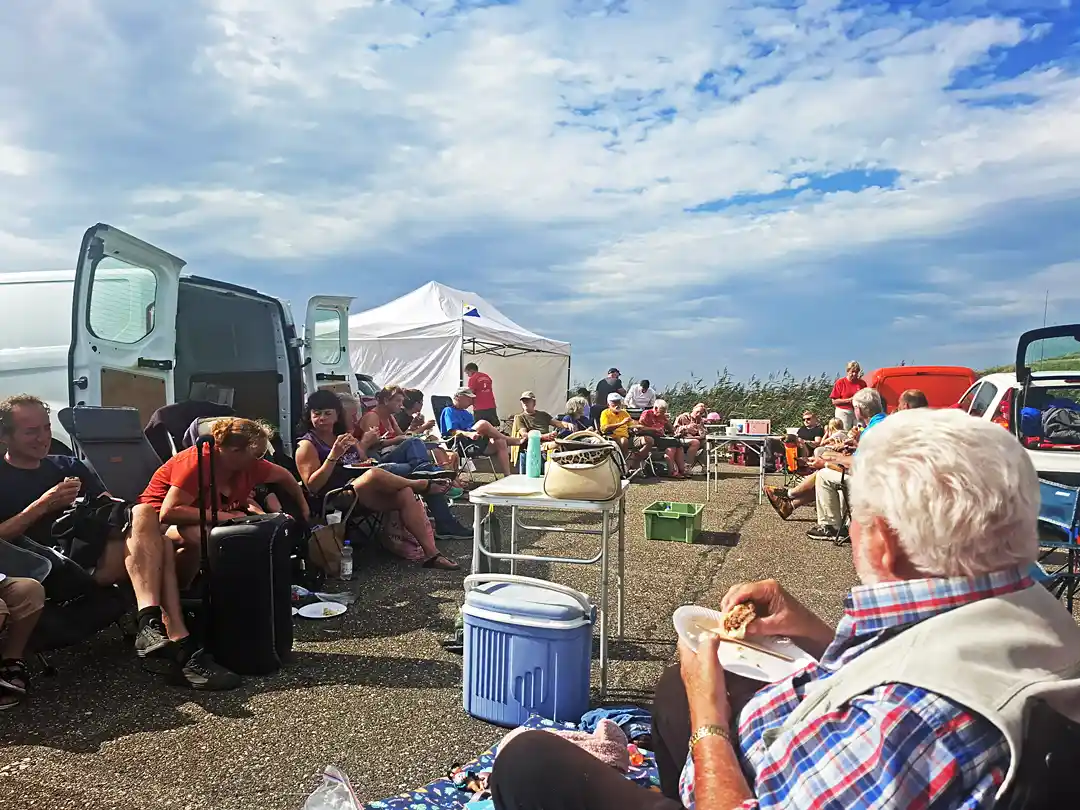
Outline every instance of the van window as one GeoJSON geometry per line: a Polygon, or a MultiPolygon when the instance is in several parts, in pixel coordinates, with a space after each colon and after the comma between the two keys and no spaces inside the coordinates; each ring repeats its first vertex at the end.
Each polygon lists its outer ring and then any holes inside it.
{"type": "Polygon", "coordinates": [[[149,269],[130,265],[112,257],[105,257],[94,270],[90,292],[88,327],[92,335],[100,339],[123,344],[132,344],[141,340],[152,332],[155,324],[155,302],[157,291],[156,275],[149,269]]]}
{"type": "Polygon", "coordinates": [[[315,311],[314,334],[311,340],[312,355],[315,361],[323,365],[333,365],[339,362],[341,358],[342,348],[340,339],[342,328],[343,315],[339,310],[317,307],[315,311]]]}
{"type": "Polygon", "coordinates": [[[6,284],[1,287],[4,306],[5,319],[14,339],[13,344],[4,348],[67,347],[70,342],[70,308],[73,288],[71,282],[48,281],[44,282],[21,282],[6,284]],[[43,317],[44,305],[51,302],[52,307],[60,301],[69,311],[60,317],[43,317]]]}
{"type": "Polygon", "coordinates": [[[996,397],[998,390],[996,386],[989,382],[984,381],[973,401],[969,411],[972,416],[981,417],[992,404],[996,397]]]}

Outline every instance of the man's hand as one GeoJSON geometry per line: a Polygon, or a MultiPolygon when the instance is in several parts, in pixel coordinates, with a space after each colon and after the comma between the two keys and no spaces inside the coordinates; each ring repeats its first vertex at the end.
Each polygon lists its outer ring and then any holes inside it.
{"type": "Polygon", "coordinates": [[[756,618],[747,627],[747,635],[796,637],[813,642],[814,649],[806,650],[819,658],[834,637],[834,630],[792,596],[775,580],[770,579],[749,583],[741,583],[730,588],[721,601],[721,610],[727,611],[736,605],[748,601],[754,603],[756,618]]]}
{"type": "Polygon", "coordinates": [[[41,508],[47,512],[53,512],[70,507],[81,489],[83,483],[77,478],[67,478],[44,493],[37,501],[41,508]]]}
{"type": "Polygon", "coordinates": [[[699,641],[696,653],[684,643],[679,644],[680,669],[689,703],[692,729],[707,725],[730,726],[732,713],[728,697],[724,671],[718,657],[719,639],[706,634],[699,641]]]}

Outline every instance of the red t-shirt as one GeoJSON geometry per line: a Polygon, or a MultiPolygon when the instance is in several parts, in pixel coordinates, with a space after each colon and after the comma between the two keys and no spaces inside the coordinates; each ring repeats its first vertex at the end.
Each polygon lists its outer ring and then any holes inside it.
{"type": "MultiPolygon", "coordinates": [[[[159,510],[171,486],[178,487],[198,499],[199,491],[197,448],[191,447],[182,451],[168,460],[156,471],[147,487],[139,498],[139,503],[150,504],[159,510]]],[[[242,511],[256,486],[267,482],[275,473],[275,465],[264,459],[257,459],[245,469],[224,480],[218,470],[215,481],[221,502],[218,507],[220,511],[242,511]]],[[[209,493],[209,470],[204,458],[203,493],[209,493]]]]}
{"type": "Polygon", "coordinates": [[[493,384],[490,376],[482,372],[477,372],[468,378],[468,386],[475,395],[473,406],[474,410],[492,410],[496,408],[496,403],[493,391],[493,384]]]}
{"type": "MultiPolygon", "coordinates": [[[[830,399],[850,399],[857,392],[867,387],[867,384],[864,379],[859,378],[853,382],[845,376],[836,381],[830,395],[830,399]]],[[[850,403],[845,405],[837,405],[836,407],[842,410],[852,411],[853,407],[850,403]]]]}
{"type": "Polygon", "coordinates": [[[648,409],[643,411],[638,421],[641,426],[659,433],[663,433],[667,423],[667,415],[662,415],[654,409],[648,409]]]}

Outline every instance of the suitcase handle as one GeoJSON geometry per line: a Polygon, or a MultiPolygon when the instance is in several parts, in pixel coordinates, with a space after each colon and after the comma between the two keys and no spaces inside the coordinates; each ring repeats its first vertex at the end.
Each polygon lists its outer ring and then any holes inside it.
{"type": "Polygon", "coordinates": [[[585,595],[567,586],[543,580],[518,575],[486,573],[468,575],[464,581],[464,587],[466,594],[480,585],[490,583],[500,583],[526,585],[546,589],[572,597],[582,608],[586,616],[591,614],[592,606],[585,595]]]}
{"type": "Polygon", "coordinates": [[[209,466],[209,494],[212,524],[218,523],[217,493],[213,457],[215,443],[212,435],[197,437],[195,444],[197,463],[199,514],[199,520],[201,547],[200,565],[202,572],[202,599],[204,606],[204,637],[209,638],[211,603],[209,540],[210,527],[207,522],[206,505],[207,498],[203,490],[203,482],[204,446],[208,447],[206,462],[209,466]]]}

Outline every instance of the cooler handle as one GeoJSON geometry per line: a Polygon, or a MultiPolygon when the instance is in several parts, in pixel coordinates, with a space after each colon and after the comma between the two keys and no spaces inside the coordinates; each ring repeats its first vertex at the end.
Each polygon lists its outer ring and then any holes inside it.
{"type": "Polygon", "coordinates": [[[517,575],[489,573],[467,575],[464,581],[464,587],[466,594],[481,584],[494,583],[517,584],[543,588],[572,597],[582,608],[586,616],[591,615],[592,606],[585,595],[567,586],[538,579],[517,575]]]}

